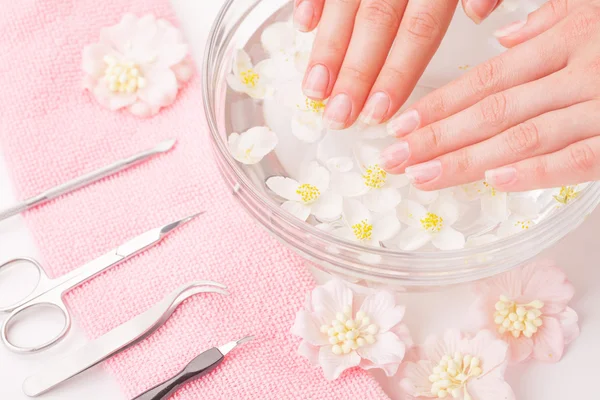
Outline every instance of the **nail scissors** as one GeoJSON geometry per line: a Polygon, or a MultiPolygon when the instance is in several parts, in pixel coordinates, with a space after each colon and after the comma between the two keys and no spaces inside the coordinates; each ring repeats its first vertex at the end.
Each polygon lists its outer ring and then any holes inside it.
{"type": "Polygon", "coordinates": [[[9,350],[19,353],[27,353],[36,352],[50,347],[56,344],[65,337],[71,327],[71,316],[62,298],[65,293],[102,272],[157,244],[166,236],[174,230],[202,213],[191,216],[148,231],[136,237],[107,253],[75,270],[55,279],[49,279],[42,267],[36,260],[28,258],[17,258],[0,265],[0,273],[4,270],[22,263],[29,264],[36,268],[38,273],[38,283],[31,293],[22,299],[8,306],[0,307],[0,312],[10,313],[3,323],[0,332],[0,337],[9,350]],[[64,315],[64,325],[61,331],[52,339],[44,343],[29,347],[16,345],[9,339],[10,324],[15,322],[17,317],[21,319],[29,318],[29,315],[21,315],[24,311],[43,306],[48,306],[56,308],[64,315]]]}

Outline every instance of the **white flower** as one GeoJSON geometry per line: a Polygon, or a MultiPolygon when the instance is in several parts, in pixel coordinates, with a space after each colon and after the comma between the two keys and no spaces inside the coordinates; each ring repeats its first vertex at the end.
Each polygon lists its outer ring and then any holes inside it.
{"type": "Polygon", "coordinates": [[[499,238],[503,238],[522,232],[526,231],[532,228],[536,223],[531,217],[513,214],[505,221],[498,226],[497,234],[499,238]]]}
{"type": "Polygon", "coordinates": [[[425,205],[429,205],[436,201],[440,194],[440,191],[423,191],[418,189],[411,185],[410,184],[409,191],[409,197],[419,203],[425,205]]]}
{"type": "Polygon", "coordinates": [[[459,209],[454,199],[448,196],[440,197],[427,209],[422,205],[410,200],[404,201],[398,208],[398,214],[401,221],[409,225],[409,228],[403,231],[396,240],[396,244],[403,250],[408,251],[417,250],[426,244],[431,241],[434,246],[441,250],[450,250],[463,248],[465,244],[465,236],[451,227],[459,219],[459,209]]]}
{"type": "Polygon", "coordinates": [[[264,60],[260,62],[254,67],[249,56],[244,50],[240,49],[236,52],[232,65],[232,73],[226,78],[229,85],[234,91],[248,94],[251,98],[262,99],[272,94],[273,90],[270,83],[270,78],[273,74],[272,70],[273,66],[269,60],[264,60]]]}
{"type": "Polygon", "coordinates": [[[267,127],[262,127],[254,127],[241,134],[235,133],[231,133],[228,139],[228,143],[229,149],[233,157],[238,161],[245,164],[255,164],[261,161],[264,156],[270,152],[276,147],[278,140],[277,135],[267,127]]]}
{"type": "Polygon", "coordinates": [[[344,199],[343,206],[342,220],[343,226],[332,229],[331,233],[337,236],[369,246],[379,247],[383,241],[386,241],[393,237],[400,231],[401,225],[396,215],[396,211],[392,210],[379,214],[372,214],[360,201],[353,199],[344,199]]]}
{"type": "Polygon", "coordinates": [[[360,167],[361,172],[349,172],[340,176],[340,191],[343,195],[351,197],[358,196],[362,196],[361,199],[368,209],[375,212],[385,212],[393,209],[402,201],[402,195],[398,189],[408,185],[408,179],[403,175],[388,174],[379,164],[381,149],[369,142],[359,142],[355,148],[355,155],[360,167]]]}
{"type": "Polygon", "coordinates": [[[385,290],[366,295],[352,291],[347,283],[337,279],[332,279],[324,285],[316,287],[309,295],[305,308],[297,313],[294,325],[290,331],[303,339],[298,350],[300,354],[310,360],[313,364],[321,366],[325,377],[330,380],[336,379],[347,369],[355,367],[366,369],[378,368],[383,370],[388,377],[395,374],[404,357],[406,348],[412,345],[411,337],[405,325],[401,323],[406,308],[397,304],[393,295],[385,290]]]}
{"type": "Polygon", "coordinates": [[[481,203],[482,215],[491,220],[497,222],[505,221],[509,215],[508,200],[507,193],[498,191],[487,183],[486,181],[481,181],[463,185],[458,188],[457,189],[456,193],[458,197],[464,197],[469,201],[480,199],[481,203]]]}
{"type": "Polygon", "coordinates": [[[261,42],[263,47],[277,66],[276,75],[278,79],[288,79],[302,74],[305,70],[309,60],[310,54],[315,37],[315,32],[306,33],[300,32],[295,29],[291,21],[286,22],[277,22],[267,27],[261,35],[261,42]]]}
{"type": "Polygon", "coordinates": [[[143,117],[155,115],[160,109],[173,103],[175,99],[180,85],[190,79],[193,70],[186,56],[189,48],[183,41],[181,33],[167,21],[150,15],[139,18],[131,14],[125,14],[118,24],[101,30],[99,42],[86,46],[83,51],[82,67],[85,73],[84,87],[90,91],[101,105],[112,110],[127,108],[132,114],[143,117]]]}
{"type": "Polygon", "coordinates": [[[269,178],[265,183],[273,192],[287,200],[282,205],[283,208],[301,220],[306,220],[310,214],[314,214],[317,219],[326,221],[337,219],[340,215],[342,211],[342,197],[335,193],[328,191],[330,182],[330,175],[327,169],[319,165],[317,161],[312,161],[301,168],[299,181],[290,178],[279,176],[269,178]]]}
{"type": "Polygon", "coordinates": [[[320,140],[326,130],[323,120],[323,115],[327,101],[313,100],[307,97],[302,93],[300,81],[294,82],[284,87],[287,92],[287,97],[285,100],[286,105],[292,108],[293,115],[291,122],[291,131],[294,136],[300,140],[309,143],[314,143],[320,140]]]}

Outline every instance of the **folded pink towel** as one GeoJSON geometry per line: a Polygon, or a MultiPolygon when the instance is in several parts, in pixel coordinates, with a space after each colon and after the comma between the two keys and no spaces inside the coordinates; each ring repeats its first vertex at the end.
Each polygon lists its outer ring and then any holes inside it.
{"type": "Polygon", "coordinates": [[[93,339],[151,307],[176,287],[196,279],[211,279],[227,284],[232,296],[197,295],[181,306],[162,329],[148,339],[105,363],[130,398],[174,373],[203,350],[252,333],[258,339],[236,350],[216,372],[181,389],[175,399],[376,399],[387,398],[374,379],[364,371],[351,371],[335,382],[326,382],[320,370],[296,354],[299,341],[289,333],[296,311],[300,309],[307,293],[315,284],[300,258],[278,244],[251,221],[223,182],[212,158],[203,115],[198,75],[182,91],[175,104],[148,121],[102,109],[89,94],[82,91],[81,51],[85,45],[96,41],[101,27],[115,24],[126,11],[139,15],[149,13],[168,18],[172,17],[166,0],[24,0],[4,2],[0,16],[0,143],[20,197],[26,197],[88,171],[150,147],[166,138],[178,138],[177,148],[167,154],[24,214],[50,276],[62,275],[145,230],[205,209],[207,213],[167,238],[164,242],[69,293],[66,301],[89,336],[93,339]]]}

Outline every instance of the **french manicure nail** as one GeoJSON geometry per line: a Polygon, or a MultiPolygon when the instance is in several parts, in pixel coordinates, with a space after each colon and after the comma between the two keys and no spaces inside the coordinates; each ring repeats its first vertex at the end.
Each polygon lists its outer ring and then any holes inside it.
{"type": "Polygon", "coordinates": [[[499,29],[494,32],[494,36],[498,38],[502,38],[513,34],[517,32],[522,29],[525,25],[527,21],[523,20],[521,21],[516,21],[504,27],[499,29]]]}
{"type": "Polygon", "coordinates": [[[405,141],[398,141],[385,149],[381,154],[381,159],[380,164],[385,170],[389,170],[394,168],[402,164],[408,159],[410,155],[410,151],[408,143],[405,141]]]}
{"type": "Polygon", "coordinates": [[[488,17],[494,9],[498,1],[482,0],[467,0],[465,7],[465,13],[478,24],[488,17]]]}
{"type": "Polygon", "coordinates": [[[428,182],[436,178],[441,175],[442,168],[440,160],[433,160],[420,164],[419,164],[406,168],[405,174],[411,183],[416,184],[420,184],[428,182]]]}
{"type": "Polygon", "coordinates": [[[321,64],[315,64],[311,69],[309,73],[303,86],[303,91],[306,96],[320,99],[324,98],[329,82],[329,73],[328,68],[321,64]]]}
{"type": "Polygon", "coordinates": [[[370,96],[365,105],[359,117],[361,121],[368,125],[372,125],[380,123],[383,120],[387,113],[390,105],[390,100],[389,96],[385,93],[381,92],[377,92],[370,96]]]}
{"type": "Polygon", "coordinates": [[[350,98],[347,94],[341,93],[332,98],[327,105],[323,117],[325,125],[327,129],[339,130],[345,128],[346,122],[350,116],[352,109],[352,104],[350,98]]]}
{"type": "Polygon", "coordinates": [[[494,187],[508,184],[513,182],[516,178],[517,172],[514,167],[503,167],[501,168],[493,169],[485,172],[485,176],[486,182],[494,187]]]}
{"type": "Polygon", "coordinates": [[[296,8],[294,12],[293,17],[294,24],[298,30],[303,31],[308,31],[311,26],[314,14],[314,7],[310,1],[305,0],[300,3],[296,8]]]}
{"type": "Polygon", "coordinates": [[[389,135],[394,136],[401,137],[410,133],[417,129],[419,125],[420,121],[420,116],[416,110],[408,110],[401,114],[397,117],[393,119],[388,123],[387,127],[389,135]]]}

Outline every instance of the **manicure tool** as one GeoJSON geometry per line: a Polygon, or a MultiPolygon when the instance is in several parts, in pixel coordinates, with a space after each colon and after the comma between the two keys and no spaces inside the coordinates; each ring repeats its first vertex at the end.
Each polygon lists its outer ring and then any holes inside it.
{"type": "Polygon", "coordinates": [[[211,281],[197,281],[180,287],[151,308],[143,313],[126,322],[97,339],[87,344],[64,357],[50,363],[39,373],[26,379],[23,384],[23,390],[26,395],[33,397],[43,394],[61,383],[100,363],[126,348],[132,346],[148,337],[167,321],[174,311],[184,300],[198,293],[216,293],[228,296],[225,285],[211,281]]]}
{"type": "Polygon", "coordinates": [[[51,279],[47,276],[42,267],[36,260],[28,258],[16,258],[0,265],[0,272],[5,268],[13,267],[22,263],[33,265],[38,271],[38,283],[31,293],[22,299],[8,306],[0,307],[0,312],[6,312],[10,313],[8,317],[4,322],[0,332],[2,341],[12,351],[20,353],[35,352],[54,345],[66,336],[71,326],[71,316],[62,298],[65,293],[111,267],[120,263],[158,243],[166,236],[178,227],[188,222],[202,213],[194,215],[148,231],[134,238],[129,241],[81,267],[55,279],[51,279]],[[43,306],[51,306],[61,311],[65,320],[63,329],[52,340],[32,347],[24,347],[16,345],[10,341],[8,333],[9,327],[16,317],[23,319],[29,318],[29,315],[19,315],[24,311],[43,306]]]}
{"type": "Polygon", "coordinates": [[[182,371],[173,377],[134,398],[133,400],[166,400],[183,385],[191,380],[199,378],[207,374],[213,370],[223,361],[225,356],[238,345],[254,339],[252,335],[236,341],[230,342],[219,347],[212,348],[204,352],[191,361],[182,371]]]}
{"type": "Polygon", "coordinates": [[[15,215],[67,193],[74,191],[134,165],[141,163],[156,155],[169,151],[174,145],[176,140],[172,139],[161,142],[153,148],[116,162],[110,165],[103,167],[50,189],[43,192],[20,203],[0,211],[0,221],[15,215]]]}

